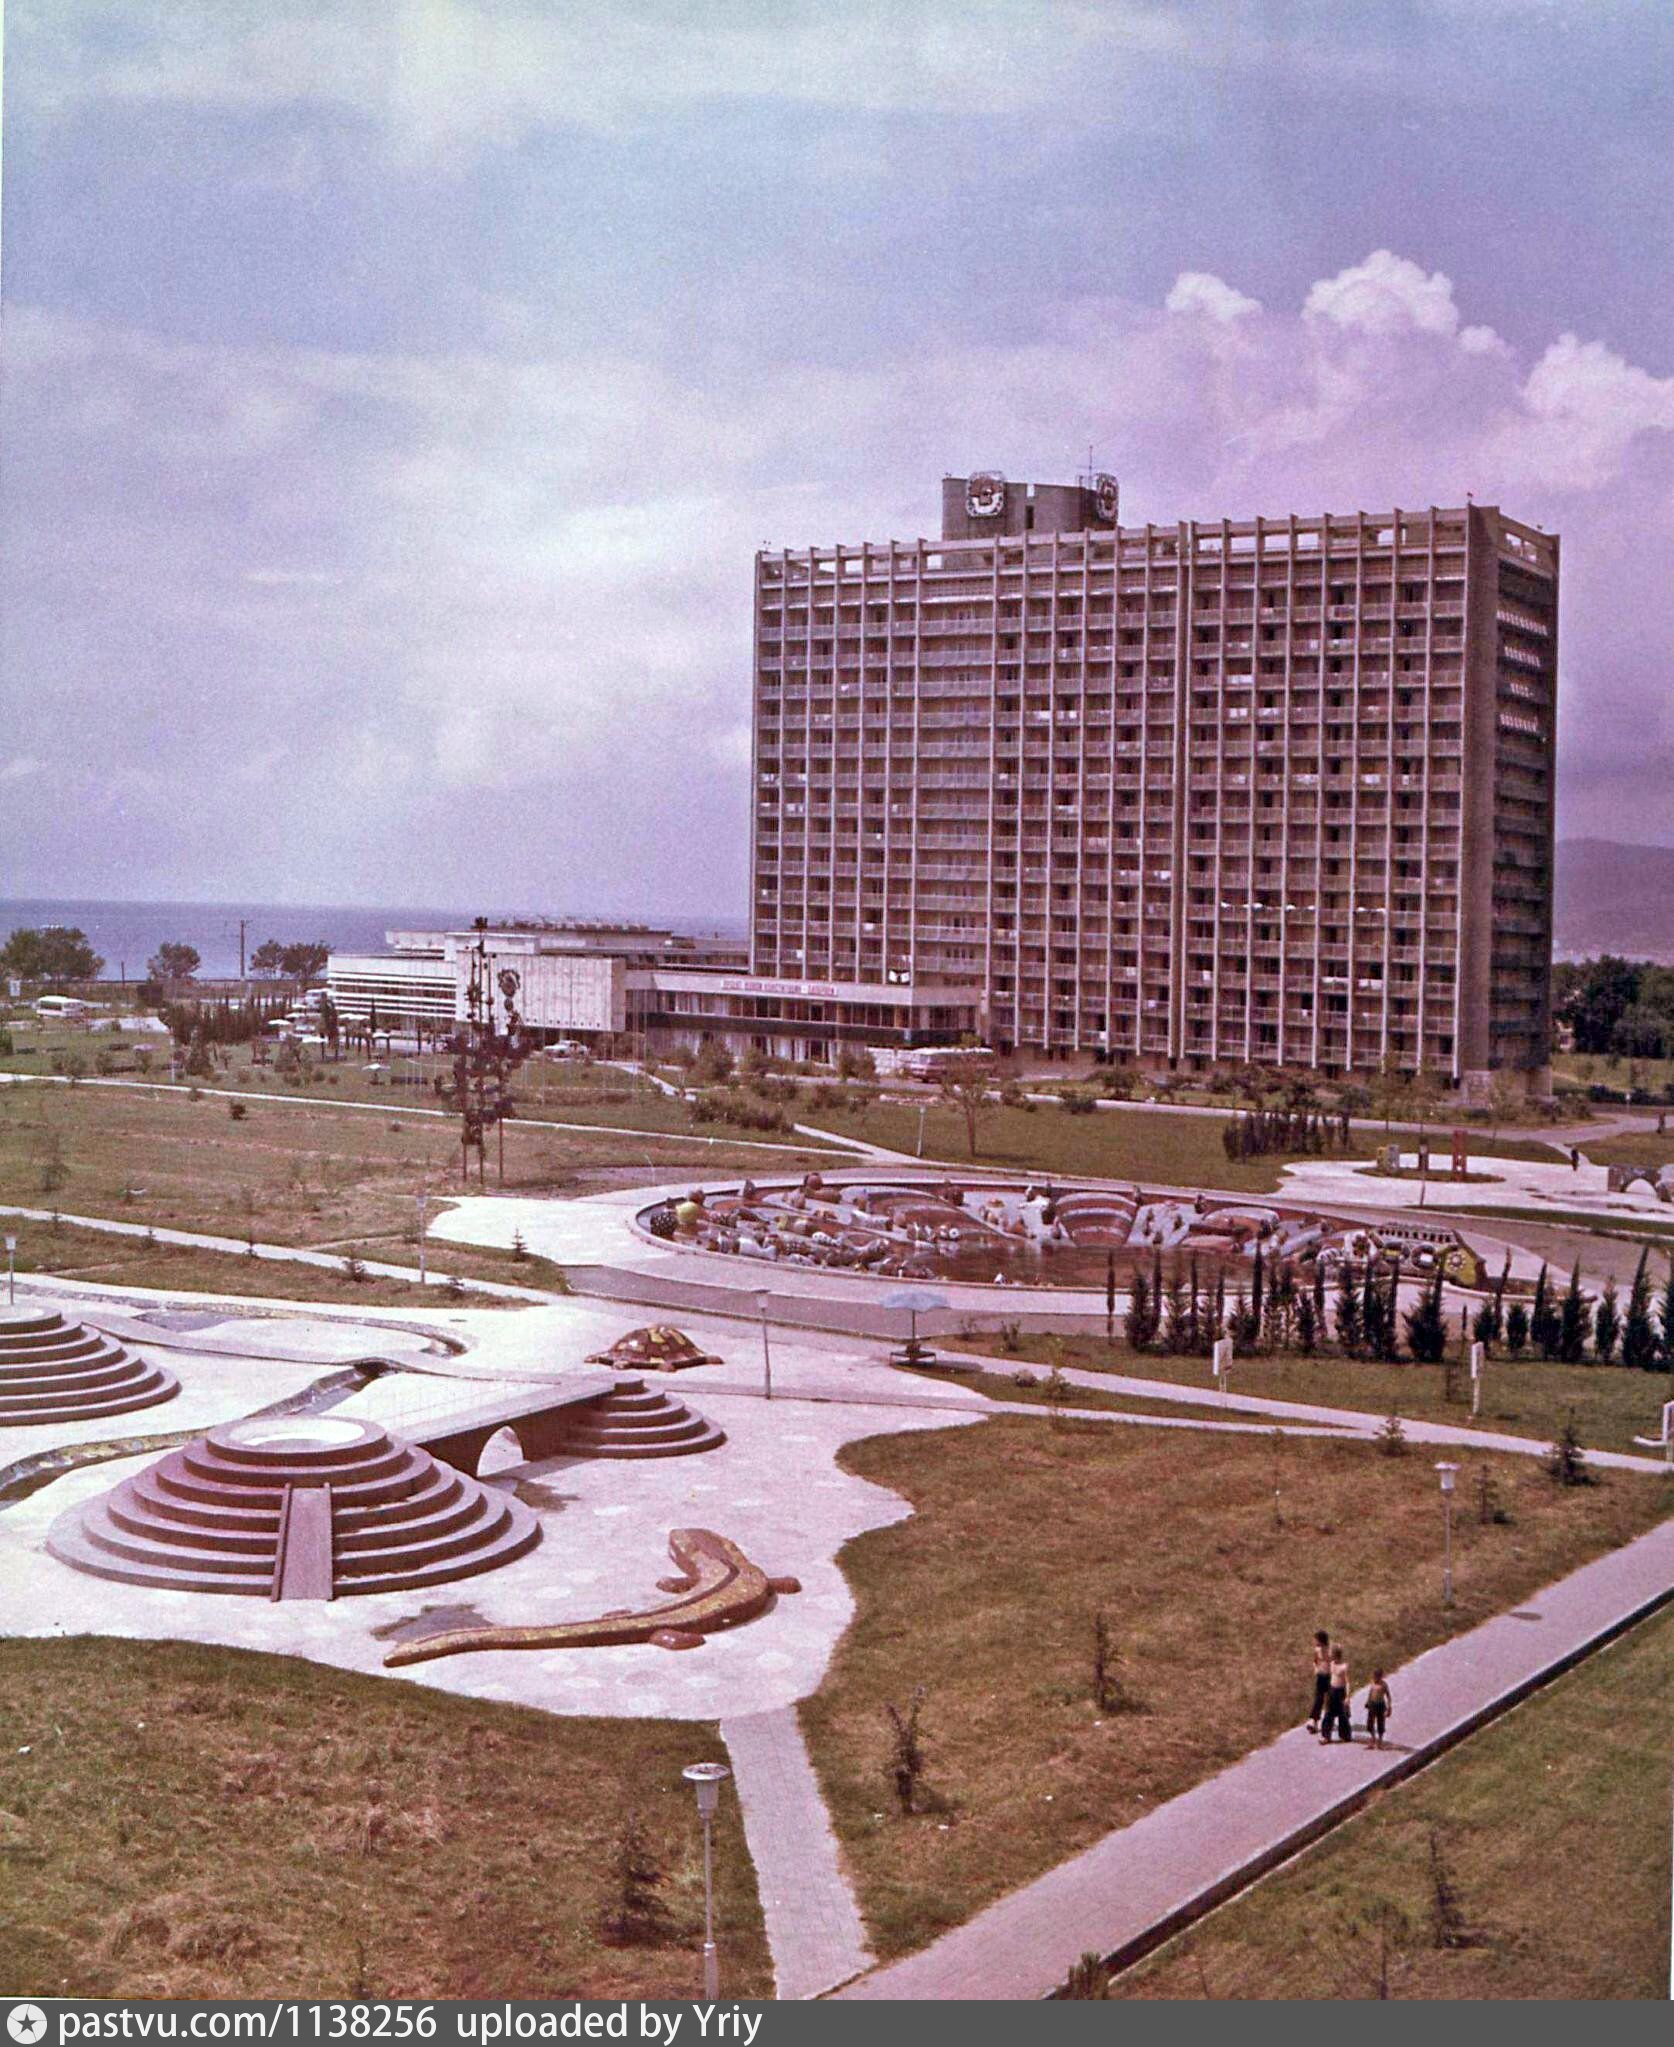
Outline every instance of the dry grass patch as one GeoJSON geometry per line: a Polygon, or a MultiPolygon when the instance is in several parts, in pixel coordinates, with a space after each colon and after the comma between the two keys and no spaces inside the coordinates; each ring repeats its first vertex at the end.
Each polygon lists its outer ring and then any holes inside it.
{"type": "MultiPolygon", "coordinates": [[[[724,1755],[714,1728],[670,1722],[563,1719],[285,1659],[175,1644],[83,1639],[0,1643],[0,1691],[8,1734],[0,1770],[0,1981],[11,1994],[112,1997],[688,1997],[701,1982],[701,1848],[682,1765],[724,1755]],[[667,1877],[668,1933],[645,1944],[613,1947],[600,1938],[622,1826],[636,1809],[667,1877]]],[[[765,1995],[772,1985],[752,1875],[730,1794],[716,1831],[718,1906],[730,1994],[765,1995]]]]}
{"type": "MultiPolygon", "coordinates": [[[[473,1288],[454,1294],[403,1280],[370,1275],[356,1281],[344,1271],[230,1252],[215,1252],[62,1224],[11,1221],[6,1230],[18,1238],[17,1271],[162,1291],[291,1300],[372,1307],[517,1307],[518,1302],[473,1288]]],[[[361,1258],[389,1258],[393,1263],[416,1262],[375,1245],[361,1246],[361,1258]]],[[[533,1273],[505,1272],[514,1283],[541,1286],[552,1282],[533,1273]]],[[[467,1266],[450,1256],[445,1270],[462,1272],[467,1266]]],[[[483,1259],[489,1277],[502,1278],[498,1265],[483,1259]]],[[[433,1257],[432,1272],[445,1269],[433,1257]]],[[[475,1275],[479,1260],[467,1260],[475,1275]]]]}
{"type": "MultiPolygon", "coordinates": [[[[281,1102],[232,1103],[206,1094],[92,1087],[0,1086],[0,1202],[186,1229],[295,1245],[402,1238],[416,1229],[414,1195],[425,1184],[439,1198],[459,1191],[457,1133],[442,1120],[281,1102]]],[[[543,1131],[507,1124],[505,1192],[526,1195],[572,1191],[583,1174],[626,1168],[651,1180],[762,1169],[764,1158],[782,1159],[787,1172],[829,1161],[829,1156],[716,1147],[670,1137],[543,1131]]],[[[492,1155],[486,1187],[499,1191],[492,1155]]]]}
{"type": "Polygon", "coordinates": [[[1425,1455],[1386,1458],[1368,1443],[1194,1435],[1007,1417],[954,1431],[866,1439],[842,1452],[843,1466],[910,1499],[914,1517],[857,1539],[841,1553],[859,1613],[803,1719],[880,1955],[907,1952],[1100,1836],[1207,1777],[1302,1718],[1311,1631],[1328,1625],[1346,1641],[1357,1674],[1376,1660],[1390,1666],[1518,1601],[1674,1510],[1674,1490],[1659,1478],[1615,1474],[1596,1488],[1560,1490],[1532,1459],[1463,1457],[1455,1541],[1458,1606],[1440,1606],[1442,1525],[1435,1476],[1425,1455]],[[906,1706],[920,1686],[926,1761],[922,1810],[903,1818],[893,1810],[886,1707],[906,1706]],[[1091,1699],[1094,1619],[1104,1612],[1117,1656],[1115,1710],[1100,1710],[1091,1699]],[[1477,1469],[1487,1468],[1507,1523],[1478,1524],[1474,1510],[1477,1469]]]}
{"type": "Polygon", "coordinates": [[[1667,1998],[1670,1937],[1668,1850],[1668,1701],[1674,1694],[1674,1616],[1639,1628],[1438,1763],[1114,1985],[1113,1996],[1147,1998],[1332,1998],[1376,1995],[1380,1956],[1375,1918],[1384,1916],[1393,1935],[1387,1972],[1390,1995],[1405,1998],[1667,1998]],[[1433,1926],[1432,1834],[1458,1895],[1460,1945],[1437,1946],[1433,1926]]]}

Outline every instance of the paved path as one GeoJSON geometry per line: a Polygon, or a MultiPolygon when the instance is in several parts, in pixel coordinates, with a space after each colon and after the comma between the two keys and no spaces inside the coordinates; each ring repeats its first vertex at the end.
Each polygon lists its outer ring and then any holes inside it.
{"type": "Polygon", "coordinates": [[[722,1721],[720,1732],[729,1752],[774,1964],[776,1993],[781,2000],[808,1999],[856,1976],[873,1962],[860,1916],[842,1868],[839,1850],[793,1706],[722,1721]]]}
{"type": "Polygon", "coordinates": [[[1132,1960],[1348,1816],[1375,1787],[1394,1783],[1674,1596],[1674,1522],[1668,1522],[1468,1633],[1423,1654],[1390,1675],[1397,1745],[1377,1753],[1363,1742],[1326,1751],[1300,1727],[992,1905],[918,1954],[868,1974],[836,1994],[844,1998],[929,2000],[1049,1997],[1083,1953],[1132,1960]]]}

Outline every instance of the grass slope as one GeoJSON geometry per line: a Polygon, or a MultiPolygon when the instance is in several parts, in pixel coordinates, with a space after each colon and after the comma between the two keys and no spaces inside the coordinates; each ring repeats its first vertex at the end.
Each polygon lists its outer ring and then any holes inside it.
{"type": "MultiPolygon", "coordinates": [[[[0,1774],[0,1984],[12,1995],[123,1997],[691,1997],[701,1981],[702,1854],[682,1765],[724,1755],[715,1729],[686,1723],[565,1719],[247,1652],[86,1638],[0,1642],[6,1739],[0,1774]],[[654,1946],[610,1947],[599,1937],[620,1829],[637,1808],[667,1872],[672,1933],[654,1946]]],[[[771,1972],[735,1799],[725,1797],[716,1831],[718,1912],[729,1994],[770,1995],[771,1972]]]]}
{"type": "Polygon", "coordinates": [[[1486,1459],[1510,1524],[1479,1525],[1473,1513],[1477,1460],[1464,1457],[1455,1538],[1458,1605],[1440,1605],[1442,1528],[1434,1475],[1427,1457],[1386,1458],[1366,1443],[1207,1436],[1006,1417],[951,1432],[866,1439],[841,1453],[845,1467],[910,1499],[914,1517],[851,1542],[841,1556],[859,1610],[819,1692],[801,1707],[811,1747],[879,1955],[908,1952],[1106,1832],[1197,1783],[1302,1717],[1311,1631],[1328,1625],[1346,1641],[1357,1674],[1376,1661],[1392,1666],[1521,1599],[1674,1510],[1674,1491],[1660,1477],[1616,1477],[1594,1489],[1559,1490],[1531,1459],[1486,1459]],[[888,1703],[904,1708],[922,1686],[929,1809],[901,1819],[890,1798],[888,1703]],[[1122,1708],[1100,1713],[1090,1699],[1093,1615],[1104,1611],[1121,1657],[1122,1708]]]}

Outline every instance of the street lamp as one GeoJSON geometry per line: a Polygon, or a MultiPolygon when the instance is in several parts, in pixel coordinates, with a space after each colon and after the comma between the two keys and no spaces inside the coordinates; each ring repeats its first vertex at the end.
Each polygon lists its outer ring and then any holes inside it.
{"type": "Polygon", "coordinates": [[[419,1278],[421,1287],[427,1282],[427,1258],[426,1235],[428,1196],[427,1191],[422,1191],[415,1197],[417,1216],[419,1278]]]}
{"type": "Polygon", "coordinates": [[[4,1239],[4,1246],[7,1256],[7,1283],[8,1305],[15,1305],[15,1255],[17,1244],[17,1237],[13,1234],[7,1234],[4,1239]]]}
{"type": "Polygon", "coordinates": [[[731,1774],[726,1764],[703,1762],[684,1767],[683,1778],[693,1785],[703,1832],[704,1858],[705,1934],[703,1953],[704,1971],[704,1997],[711,2003],[719,1997],[718,1957],[714,1938],[712,1852],[711,1830],[721,1785],[731,1774]]]}
{"type": "Polygon", "coordinates": [[[756,1300],[760,1319],[764,1380],[764,1398],[771,1402],[772,1394],[771,1361],[769,1331],[769,1310],[771,1295],[767,1287],[756,1290],[756,1300]]]}
{"type": "Polygon", "coordinates": [[[919,1110],[916,1152],[917,1157],[922,1158],[924,1153],[925,1123],[927,1108],[927,1103],[921,1102],[919,1110]]]}
{"type": "Polygon", "coordinates": [[[1438,1475],[1444,1507],[1444,1573],[1443,1596],[1444,1605],[1450,1607],[1454,1604],[1453,1574],[1451,1540],[1454,1486],[1458,1465],[1443,1461],[1434,1466],[1438,1475]]]}

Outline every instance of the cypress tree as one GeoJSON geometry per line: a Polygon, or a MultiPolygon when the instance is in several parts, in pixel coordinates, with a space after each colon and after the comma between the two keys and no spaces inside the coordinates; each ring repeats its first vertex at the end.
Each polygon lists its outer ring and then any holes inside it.
{"type": "Polygon", "coordinates": [[[1601,1365],[1614,1364],[1617,1343],[1621,1332],[1622,1322],[1617,1303],[1617,1285],[1612,1275],[1607,1282],[1595,1309],[1593,1319],[1593,1344],[1595,1359],[1601,1365]]]}
{"type": "Polygon", "coordinates": [[[1156,1321],[1151,1288],[1144,1271],[1136,1271],[1133,1277],[1126,1320],[1126,1332],[1129,1343],[1135,1351],[1142,1352],[1148,1349],[1156,1333],[1156,1321]]]}
{"type": "Polygon", "coordinates": [[[1586,1298],[1580,1289],[1578,1261],[1575,1266],[1558,1315],[1557,1355],[1561,1361],[1572,1365],[1583,1360],[1590,1319],[1586,1298]]]}
{"type": "Polygon", "coordinates": [[[1647,1248],[1642,1251],[1630,1290],[1621,1335],[1621,1362],[1627,1369],[1654,1370],[1657,1360],[1657,1335],[1651,1312],[1651,1293],[1647,1248]]]}
{"type": "Polygon", "coordinates": [[[1359,1292],[1347,1262],[1339,1267],[1337,1300],[1335,1307],[1335,1332],[1339,1346],[1345,1355],[1357,1358],[1361,1353],[1364,1337],[1364,1329],[1359,1292]]]}
{"type": "Polygon", "coordinates": [[[1446,1348],[1446,1326],[1442,1304],[1442,1276],[1439,1269],[1417,1307],[1407,1313],[1405,1318],[1408,1344],[1414,1362],[1432,1364],[1441,1362],[1446,1348]]]}
{"type": "Polygon", "coordinates": [[[1507,1312],[1506,1321],[1506,1344],[1509,1354],[1514,1358],[1521,1356],[1529,1341],[1529,1313],[1520,1301],[1515,1301],[1507,1312]]]}
{"type": "Polygon", "coordinates": [[[1674,1256],[1671,1256],[1669,1273],[1665,1285],[1660,1306],[1660,1337],[1658,1361],[1670,1374],[1674,1381],[1674,1256]]]}
{"type": "Polygon", "coordinates": [[[1558,1318],[1551,1305],[1548,1270],[1544,1263],[1538,1277],[1529,1318],[1530,1339],[1542,1358],[1549,1361],[1556,1356],[1558,1333],[1558,1318]]]}
{"type": "Polygon", "coordinates": [[[1264,1307],[1264,1255],[1263,1244],[1258,1236],[1254,1249],[1251,1294],[1251,1321],[1255,1339],[1259,1343],[1262,1331],[1264,1307]]]}

